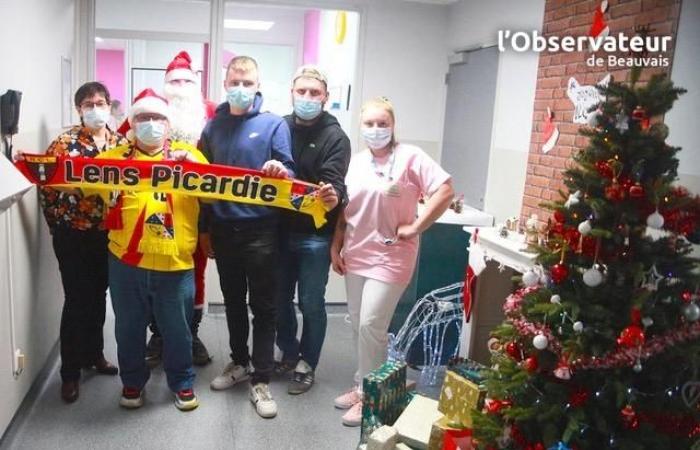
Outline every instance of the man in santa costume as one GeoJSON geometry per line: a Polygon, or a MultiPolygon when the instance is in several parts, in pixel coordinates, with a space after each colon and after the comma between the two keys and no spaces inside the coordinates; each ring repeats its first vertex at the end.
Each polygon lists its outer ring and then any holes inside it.
{"type": "MultiPolygon", "coordinates": [[[[168,101],[170,125],[170,139],[186,142],[196,146],[199,140],[203,128],[206,123],[214,114],[217,105],[203,97],[196,73],[192,69],[192,61],[190,55],[185,51],[181,51],[174,58],[167,67],[165,77],[163,91],[164,96],[168,101]]],[[[198,330],[203,316],[205,272],[207,261],[207,257],[198,245],[193,257],[195,266],[195,296],[193,320],[191,324],[193,361],[194,365],[203,366],[209,363],[211,359],[206,347],[198,336],[198,330]]],[[[161,361],[163,339],[154,319],[150,327],[153,334],[148,343],[146,359],[150,367],[156,367],[161,361]]],[[[125,134],[129,129],[129,125],[126,121],[119,130],[125,134]]]]}

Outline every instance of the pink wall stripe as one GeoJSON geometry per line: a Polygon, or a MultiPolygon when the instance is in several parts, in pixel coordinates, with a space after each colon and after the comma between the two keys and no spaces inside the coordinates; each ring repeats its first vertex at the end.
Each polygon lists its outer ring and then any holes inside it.
{"type": "Polygon", "coordinates": [[[303,64],[315,64],[318,62],[319,42],[320,28],[321,10],[310,10],[305,13],[304,22],[304,36],[303,59],[303,64]]]}
{"type": "Polygon", "coordinates": [[[123,50],[110,50],[96,49],[96,78],[106,86],[110,93],[112,99],[120,100],[125,105],[131,104],[130,99],[125,98],[125,59],[123,50]]]}

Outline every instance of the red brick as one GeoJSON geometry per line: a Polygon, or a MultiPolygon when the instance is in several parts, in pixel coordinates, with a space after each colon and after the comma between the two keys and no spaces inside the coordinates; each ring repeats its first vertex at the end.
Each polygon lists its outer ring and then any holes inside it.
{"type": "Polygon", "coordinates": [[[533,197],[541,197],[543,192],[543,189],[538,187],[526,186],[524,192],[525,195],[533,197]]]}
{"type": "MultiPolygon", "coordinates": [[[[568,98],[564,98],[557,100],[556,99],[553,103],[554,109],[557,111],[562,111],[562,113],[573,110],[573,104],[568,98]]],[[[563,116],[561,120],[565,120],[563,118],[563,116]]]]}
{"type": "Polygon", "coordinates": [[[570,146],[574,144],[575,136],[571,134],[561,134],[560,132],[560,136],[557,143],[560,146],[570,146]]]}
{"type": "Polygon", "coordinates": [[[612,19],[608,22],[608,26],[610,27],[611,33],[616,35],[618,32],[622,32],[631,37],[634,35],[634,27],[636,19],[635,16],[624,16],[612,19]]]}
{"type": "Polygon", "coordinates": [[[589,140],[587,137],[583,136],[576,136],[575,140],[573,144],[576,148],[580,148],[584,147],[588,145],[589,140]]]}
{"type": "Polygon", "coordinates": [[[671,13],[672,9],[670,6],[661,6],[643,12],[635,16],[635,23],[639,25],[644,25],[664,21],[672,17],[670,13],[671,13]]]}
{"type": "Polygon", "coordinates": [[[536,89],[536,93],[535,98],[538,99],[552,99],[553,89],[536,89]]]}
{"type": "Polygon", "coordinates": [[[552,20],[556,20],[568,17],[574,16],[575,12],[575,8],[576,9],[574,5],[570,5],[565,7],[564,7],[556,9],[557,10],[552,11],[552,20]]]}
{"type": "Polygon", "coordinates": [[[528,181],[529,180],[531,185],[540,187],[544,187],[548,186],[548,179],[544,177],[540,176],[533,176],[535,175],[528,177],[528,181]]]}
{"type": "Polygon", "coordinates": [[[609,11],[610,17],[615,18],[632,15],[639,14],[642,9],[642,4],[641,0],[635,0],[627,3],[614,5],[611,6],[609,11]]]}
{"type": "Polygon", "coordinates": [[[534,174],[540,176],[544,176],[550,178],[554,175],[554,171],[553,168],[544,166],[542,165],[536,165],[534,169],[534,174]]]}
{"type": "Polygon", "coordinates": [[[545,30],[548,32],[553,32],[564,31],[568,29],[571,21],[571,17],[566,17],[561,19],[545,23],[545,30]]]}
{"type": "Polygon", "coordinates": [[[565,66],[561,65],[557,66],[555,66],[547,67],[545,71],[545,77],[552,77],[561,76],[565,74],[565,66]]]}
{"type": "Polygon", "coordinates": [[[560,82],[559,78],[551,77],[553,78],[546,78],[538,81],[537,86],[537,88],[556,88],[560,87],[560,82]]]}

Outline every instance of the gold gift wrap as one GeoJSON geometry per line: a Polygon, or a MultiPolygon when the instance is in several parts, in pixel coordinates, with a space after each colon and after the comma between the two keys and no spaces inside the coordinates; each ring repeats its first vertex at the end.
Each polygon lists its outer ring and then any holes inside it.
{"type": "Polygon", "coordinates": [[[444,414],[447,422],[452,424],[457,428],[471,428],[472,424],[471,411],[482,407],[486,392],[484,388],[452,371],[447,370],[441,393],[438,406],[438,410],[444,414]]]}

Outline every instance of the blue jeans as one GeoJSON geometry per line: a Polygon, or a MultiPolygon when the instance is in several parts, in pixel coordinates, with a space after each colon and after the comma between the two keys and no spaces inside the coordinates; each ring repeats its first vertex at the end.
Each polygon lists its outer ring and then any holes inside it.
{"type": "Polygon", "coordinates": [[[285,361],[295,361],[300,357],[315,369],[318,363],[326,332],[327,320],[325,305],[325,293],[328,280],[330,263],[330,236],[291,232],[282,234],[280,249],[280,268],[279,281],[277,335],[276,341],[285,361]],[[297,284],[298,286],[298,303],[303,319],[301,341],[296,338],[298,325],[293,300],[297,284]]]}
{"type": "Polygon", "coordinates": [[[167,272],[144,269],[125,264],[110,253],[109,258],[109,280],[112,303],[115,315],[115,334],[117,345],[120,377],[124,386],[142,389],[151,374],[145,363],[146,342],[146,330],[153,314],[158,324],[163,340],[163,365],[169,388],[174,392],[193,387],[195,375],[192,366],[192,338],[189,325],[192,319],[194,294],[194,279],[193,270],[167,272]]]}

